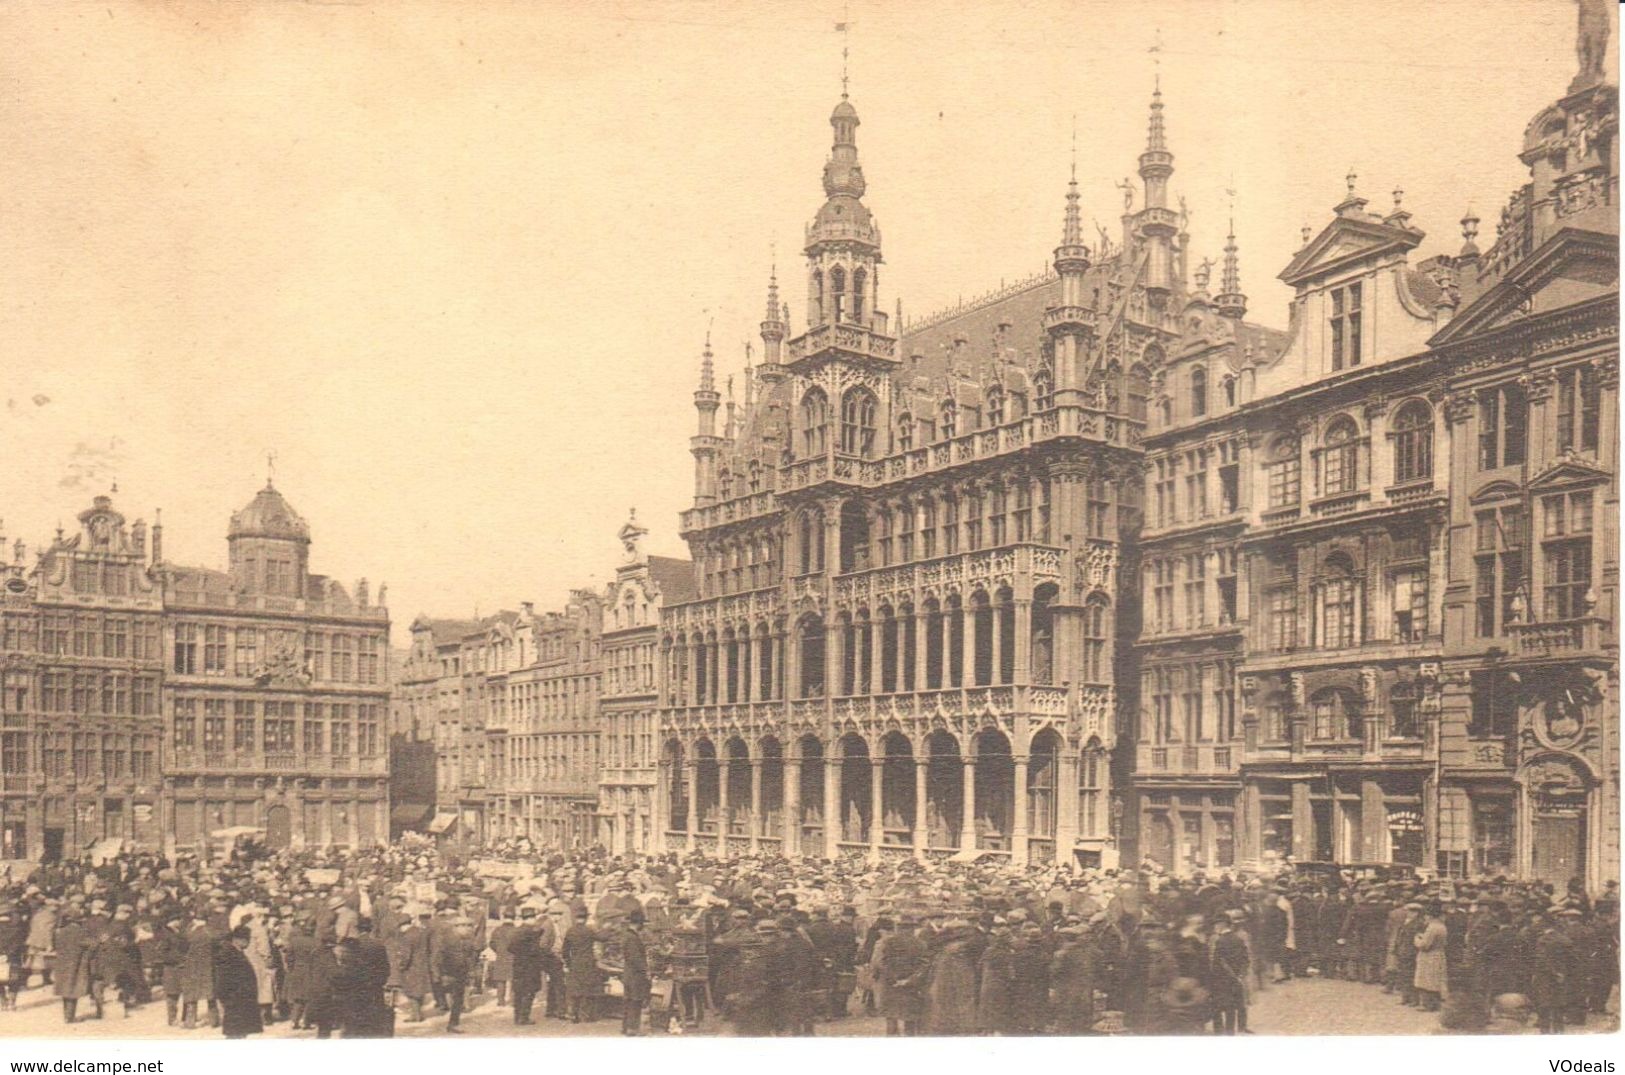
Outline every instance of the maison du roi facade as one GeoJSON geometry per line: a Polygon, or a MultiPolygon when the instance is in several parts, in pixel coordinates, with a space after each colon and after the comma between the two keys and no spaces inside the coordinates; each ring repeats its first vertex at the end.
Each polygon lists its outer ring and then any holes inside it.
{"type": "Polygon", "coordinates": [[[563,610],[538,613],[532,604],[472,620],[420,617],[413,622],[411,647],[401,665],[396,694],[396,732],[406,739],[434,743],[435,801],[428,817],[397,817],[397,827],[423,829],[451,846],[469,847],[490,839],[524,837],[552,847],[604,846],[616,853],[653,851],[662,845],[656,819],[657,638],[661,606],[693,596],[693,569],[687,560],[648,555],[642,544],[648,533],[634,515],[617,533],[624,553],[613,580],[602,589],[577,588],[563,610]]]}
{"type": "Polygon", "coordinates": [[[242,826],[263,829],[272,847],[362,846],[387,838],[387,765],[382,723],[388,708],[386,609],[370,602],[364,580],[353,597],[337,582],[309,572],[310,529],[270,484],[229,521],[227,572],[173,564],[164,558],[161,525],[129,524],[107,496],[96,497],[71,535],[61,531],[30,567],[19,542],[0,582],[0,655],[5,683],[0,722],[0,855],[54,861],[107,840],[149,849],[194,850],[220,831],[242,826]]]}
{"type": "Polygon", "coordinates": [[[1174,162],[1159,91],[1119,236],[1085,245],[1074,179],[1051,273],[903,328],[879,306],[880,231],[866,205],[851,102],[837,104],[822,207],[806,230],[805,328],[794,335],[774,277],[768,283],[760,364],[747,368],[743,403],[722,405],[708,344],[696,394],[695,497],[681,524],[695,563],[698,597],[661,609],[660,824],[667,845],[728,854],[769,851],[826,856],[992,856],[1113,866],[1148,859],[1179,873],[1284,859],[1407,862],[1461,876],[1581,877],[1594,887],[1618,874],[1617,90],[1585,73],[1510,146],[1530,169],[1484,251],[1470,211],[1456,252],[1417,256],[1424,235],[1395,190],[1391,209],[1372,210],[1352,174],[1328,221],[1279,274],[1294,293],[1286,332],[1249,323],[1235,236],[1223,247],[1217,286],[1167,199],[1174,162]]]}

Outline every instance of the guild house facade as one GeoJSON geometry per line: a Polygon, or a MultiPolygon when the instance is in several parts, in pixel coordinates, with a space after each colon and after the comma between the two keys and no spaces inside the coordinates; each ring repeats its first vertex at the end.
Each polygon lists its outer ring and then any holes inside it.
{"type": "Polygon", "coordinates": [[[1085,244],[1075,182],[1068,192],[1052,272],[904,327],[879,308],[880,232],[866,205],[851,102],[836,106],[823,205],[807,229],[803,331],[770,277],[759,364],[747,368],[743,402],[722,401],[708,345],[696,394],[695,500],[681,521],[695,561],[696,599],[664,608],[659,811],[667,846],[837,856],[985,856],[1109,865],[1150,861],[1177,873],[1291,859],[1411,863],[1456,876],[1582,877],[1592,888],[1618,873],[1617,525],[1618,94],[1592,62],[1522,136],[1530,182],[1512,194],[1486,250],[1470,209],[1449,252],[1422,253],[1426,233],[1398,191],[1378,210],[1350,173],[1328,218],[1278,273],[1293,295],[1284,331],[1249,323],[1237,237],[1200,261],[1168,194],[1174,163],[1160,92],[1153,95],[1138,190],[1127,190],[1120,233],[1085,244]]]}
{"type": "Polygon", "coordinates": [[[365,579],[351,593],[335,580],[310,572],[310,526],[269,482],[243,509],[233,514],[227,532],[228,568],[222,571],[159,562],[165,613],[165,671],[164,832],[176,847],[190,847],[222,830],[243,827],[263,829],[268,847],[370,846],[388,839],[388,616],[382,588],[374,605],[365,579]]]}

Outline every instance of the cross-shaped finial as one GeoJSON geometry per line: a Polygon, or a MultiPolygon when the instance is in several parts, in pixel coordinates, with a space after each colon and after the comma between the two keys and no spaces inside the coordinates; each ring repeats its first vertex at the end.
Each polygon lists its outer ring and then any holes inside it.
{"type": "Polygon", "coordinates": [[[266,454],[267,472],[267,489],[273,486],[275,474],[275,464],[276,454],[274,450],[268,450],[266,454]]]}
{"type": "Polygon", "coordinates": [[[1397,187],[1392,191],[1394,202],[1394,206],[1397,211],[1400,208],[1404,193],[1403,188],[1397,187]]]}
{"type": "Polygon", "coordinates": [[[1357,174],[1352,166],[1346,176],[1347,190],[1350,195],[1354,195],[1357,178],[1357,174]]]}

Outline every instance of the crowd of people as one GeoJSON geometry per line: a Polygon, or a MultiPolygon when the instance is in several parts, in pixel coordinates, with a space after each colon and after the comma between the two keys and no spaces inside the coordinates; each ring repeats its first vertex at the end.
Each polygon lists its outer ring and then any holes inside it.
{"type": "Polygon", "coordinates": [[[490,999],[517,1026],[545,1018],[584,1022],[618,1015],[622,1032],[729,1032],[750,1036],[815,1034],[827,1022],[871,1015],[893,1035],[1251,1034],[1247,1012],[1260,991],[1294,979],[1345,979],[1437,1016],[1441,1032],[1550,1033],[1618,1025],[1619,893],[1501,879],[1469,883],[1292,870],[1171,878],[1153,866],[1119,871],[987,862],[740,859],[720,861],[696,855],[611,856],[601,851],[541,849],[517,840],[454,855],[412,836],[393,846],[355,851],[269,851],[249,840],[218,856],[129,853],[47,865],[7,878],[0,895],[0,1006],[13,1009],[23,988],[52,990],[66,1023],[128,1014],[161,998],[170,1027],[216,1026],[228,1038],[245,1037],[281,1020],[318,1037],[389,1037],[397,1025],[445,1018],[444,1031],[457,1034],[471,999],[490,999]]]}

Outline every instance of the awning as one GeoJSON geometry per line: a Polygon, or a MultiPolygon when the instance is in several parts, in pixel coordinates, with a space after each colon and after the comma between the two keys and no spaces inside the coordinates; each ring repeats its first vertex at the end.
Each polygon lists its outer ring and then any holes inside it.
{"type": "Polygon", "coordinates": [[[437,835],[442,834],[458,821],[456,813],[437,813],[429,826],[429,833],[437,835]]]}
{"type": "Polygon", "coordinates": [[[124,843],[122,838],[113,837],[99,840],[94,843],[90,850],[92,864],[98,866],[115,857],[122,851],[124,843]]]}
{"type": "Polygon", "coordinates": [[[962,849],[951,856],[948,860],[950,862],[974,862],[990,853],[987,849],[962,849]]]}

